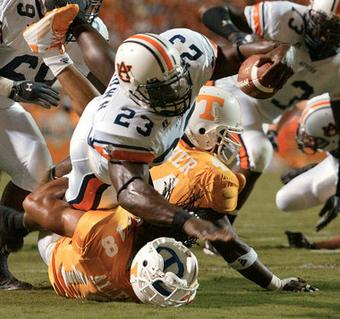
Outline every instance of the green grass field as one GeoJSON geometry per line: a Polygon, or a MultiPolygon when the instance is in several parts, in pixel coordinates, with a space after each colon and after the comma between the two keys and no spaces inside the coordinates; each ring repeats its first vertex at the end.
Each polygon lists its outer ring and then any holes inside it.
{"type": "Polygon", "coordinates": [[[284,233],[286,229],[304,232],[313,239],[327,238],[336,234],[340,224],[339,218],[319,234],[314,232],[318,209],[310,210],[296,214],[281,213],[275,208],[274,197],[275,193],[280,186],[277,176],[267,174],[261,178],[254,193],[236,222],[236,228],[241,238],[254,247],[261,259],[278,277],[301,276],[321,290],[311,294],[305,293],[269,292],[244,279],[220,258],[205,256],[198,247],[194,249],[200,263],[200,287],[196,300],[192,305],[178,309],[160,309],[155,307],[130,303],[101,303],[82,301],[67,300],[55,295],[49,284],[46,268],[38,255],[36,247],[36,234],[28,236],[23,251],[10,256],[10,265],[12,270],[19,278],[33,283],[36,289],[24,292],[12,292],[0,291],[0,319],[11,318],[142,318],[148,319],[155,318],[169,319],[180,318],[190,319],[213,318],[261,319],[284,318],[314,319],[340,318],[340,251],[313,251],[288,249],[284,233]]]}

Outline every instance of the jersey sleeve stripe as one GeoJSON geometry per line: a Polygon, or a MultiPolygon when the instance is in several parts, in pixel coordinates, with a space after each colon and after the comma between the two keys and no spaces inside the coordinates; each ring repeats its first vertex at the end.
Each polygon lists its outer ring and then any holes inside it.
{"type": "Polygon", "coordinates": [[[263,27],[264,23],[263,18],[264,20],[263,9],[263,5],[264,4],[260,3],[253,6],[251,11],[252,19],[251,18],[252,24],[252,28],[257,35],[262,36],[263,36],[263,27]]]}

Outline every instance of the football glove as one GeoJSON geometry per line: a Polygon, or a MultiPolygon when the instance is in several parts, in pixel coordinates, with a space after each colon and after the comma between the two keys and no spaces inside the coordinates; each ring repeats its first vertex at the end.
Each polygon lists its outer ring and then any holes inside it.
{"type": "Polygon", "coordinates": [[[287,236],[288,242],[290,248],[301,248],[312,249],[316,249],[315,244],[307,239],[303,233],[299,232],[284,231],[287,236]]]}
{"type": "Polygon", "coordinates": [[[338,214],[340,211],[340,198],[336,195],[334,195],[329,198],[328,199],[322,209],[320,210],[319,215],[321,217],[318,222],[316,226],[316,231],[320,231],[321,230],[326,226],[334,219],[338,216],[338,214]]]}
{"type": "Polygon", "coordinates": [[[52,106],[57,106],[59,102],[59,96],[58,92],[46,84],[32,81],[17,81],[19,82],[14,82],[11,93],[8,97],[15,101],[20,102],[27,102],[31,103],[38,104],[48,109],[52,106]]]}
{"type": "Polygon", "coordinates": [[[319,290],[318,288],[314,287],[307,283],[304,279],[297,277],[292,277],[290,278],[282,279],[282,289],[280,290],[287,291],[291,291],[300,292],[298,291],[305,292],[314,292],[319,290]]]}

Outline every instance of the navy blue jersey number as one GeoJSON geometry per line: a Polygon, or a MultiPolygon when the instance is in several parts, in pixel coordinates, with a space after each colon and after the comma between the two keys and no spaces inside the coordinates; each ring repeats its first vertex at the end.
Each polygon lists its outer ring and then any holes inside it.
{"type": "MultiPolygon", "coordinates": [[[[37,56],[32,56],[25,54],[27,55],[17,56],[10,62],[0,69],[0,76],[8,78],[15,81],[23,81],[27,79],[24,74],[16,72],[16,69],[20,67],[23,64],[27,64],[30,69],[36,69],[39,61],[37,56]]],[[[54,83],[55,79],[51,80],[44,80],[49,69],[44,63],[41,64],[35,77],[33,81],[39,82],[43,82],[49,85],[54,83]]]]}
{"type": "Polygon", "coordinates": [[[302,91],[301,95],[297,96],[295,96],[287,103],[289,104],[282,104],[276,99],[275,98],[271,100],[272,103],[279,108],[284,110],[284,109],[288,108],[294,104],[299,101],[308,99],[314,92],[314,91],[313,87],[308,84],[307,82],[303,81],[295,81],[291,84],[296,88],[300,88],[302,91]]]}
{"type": "MultiPolygon", "coordinates": [[[[192,51],[190,52],[184,52],[180,54],[181,58],[185,61],[189,60],[190,61],[195,61],[200,58],[203,54],[203,53],[196,45],[192,44],[188,48],[192,51]]],[[[173,44],[175,44],[176,41],[178,41],[182,43],[184,43],[186,42],[186,38],[182,35],[178,34],[175,34],[169,41],[173,44]]]]}
{"type": "MultiPolygon", "coordinates": [[[[134,118],[136,114],[137,113],[133,110],[127,107],[123,107],[122,109],[123,113],[118,114],[114,121],[115,124],[126,127],[129,127],[130,123],[130,120],[134,118]]],[[[141,127],[139,126],[136,127],[137,132],[141,135],[145,136],[149,136],[151,133],[154,123],[146,116],[141,114],[140,118],[146,121],[144,123],[144,126],[141,127]]]]}
{"type": "Polygon", "coordinates": [[[34,6],[30,4],[26,4],[24,5],[23,3],[19,3],[17,6],[17,13],[21,16],[26,16],[32,18],[34,17],[36,13],[35,8],[34,6]]]}

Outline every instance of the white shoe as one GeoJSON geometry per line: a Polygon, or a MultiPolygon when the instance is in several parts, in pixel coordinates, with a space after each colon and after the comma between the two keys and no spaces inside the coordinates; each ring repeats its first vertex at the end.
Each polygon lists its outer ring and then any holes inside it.
{"type": "Polygon", "coordinates": [[[64,45],[67,32],[69,27],[73,20],[77,15],[79,11],[79,6],[76,4],[69,4],[65,6],[58,8],[46,13],[42,19],[26,28],[26,29],[23,33],[24,38],[33,52],[36,53],[42,53],[47,51],[53,48],[58,48],[62,51],[64,51],[64,45]]]}

